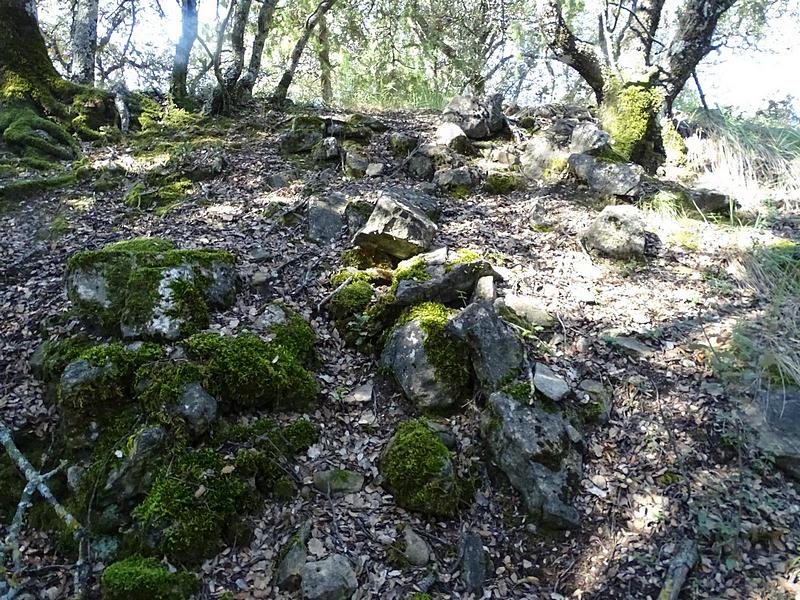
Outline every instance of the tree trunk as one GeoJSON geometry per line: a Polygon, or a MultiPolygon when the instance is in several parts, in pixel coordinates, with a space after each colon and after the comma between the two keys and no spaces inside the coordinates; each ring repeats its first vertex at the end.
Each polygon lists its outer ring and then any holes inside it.
{"type": "Polygon", "coordinates": [[[306,21],[303,32],[297,42],[291,54],[289,65],[285,71],[274,92],[272,98],[275,103],[280,104],[284,103],[288,94],[288,90],[291,85],[294,75],[299,64],[304,49],[315,27],[319,21],[333,6],[336,0],[322,0],[314,12],[306,21]]]}
{"type": "Polygon", "coordinates": [[[187,98],[187,90],[186,86],[189,60],[192,48],[197,37],[198,25],[197,0],[182,0],[181,4],[182,22],[182,28],[181,35],[177,44],[173,62],[170,91],[173,100],[178,106],[182,106],[187,98]]]}
{"type": "Polygon", "coordinates": [[[76,0],[73,18],[71,46],[72,50],[72,61],[70,73],[71,79],[77,83],[87,85],[93,85],[95,76],[95,61],[97,42],[98,0],[76,0]]]}
{"type": "Polygon", "coordinates": [[[318,56],[320,67],[320,74],[321,94],[323,102],[328,106],[332,101],[332,85],[331,76],[330,47],[326,20],[323,16],[319,22],[318,38],[319,46],[318,56]]]}
{"type": "Polygon", "coordinates": [[[253,42],[249,63],[247,68],[237,84],[235,94],[237,102],[241,103],[249,100],[252,96],[252,90],[259,75],[265,42],[271,27],[277,0],[264,0],[258,14],[256,33],[253,42]]]}
{"type": "Polygon", "coordinates": [[[224,74],[224,83],[228,97],[233,96],[234,90],[243,70],[245,49],[244,42],[244,36],[250,10],[252,0],[241,0],[237,5],[232,19],[231,40],[231,48],[233,56],[233,61],[224,74]]]}

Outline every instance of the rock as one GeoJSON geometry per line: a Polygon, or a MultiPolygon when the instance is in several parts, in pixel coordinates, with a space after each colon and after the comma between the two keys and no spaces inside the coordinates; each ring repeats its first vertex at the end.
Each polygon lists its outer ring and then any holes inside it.
{"type": "Polygon", "coordinates": [[[266,180],[268,186],[274,189],[279,189],[288,187],[291,182],[297,178],[297,174],[292,170],[285,170],[269,175],[266,180]]]}
{"type": "Polygon", "coordinates": [[[383,174],[385,170],[385,163],[369,163],[365,173],[367,177],[377,177],[383,174]]]}
{"type": "Polygon", "coordinates": [[[358,387],[345,397],[345,402],[349,404],[359,404],[371,402],[373,399],[373,391],[374,385],[372,379],[358,387]]]}
{"type": "Polygon", "coordinates": [[[616,335],[612,332],[602,337],[612,346],[631,356],[647,356],[652,355],[655,351],[652,347],[632,337],[616,335]]]}
{"type": "Polygon", "coordinates": [[[109,473],[104,487],[101,491],[99,505],[103,507],[110,504],[123,506],[128,501],[142,496],[149,488],[156,473],[151,467],[154,458],[165,446],[167,442],[167,433],[162,427],[147,427],[134,435],[129,452],[120,466],[114,469],[109,473]]]}
{"type": "Polygon", "coordinates": [[[605,387],[601,382],[590,379],[580,382],[579,389],[588,396],[588,401],[585,406],[584,413],[589,420],[604,423],[608,421],[612,405],[612,401],[611,396],[605,387]]]}
{"type": "Polygon", "coordinates": [[[441,169],[435,172],[433,179],[435,185],[446,191],[457,193],[466,193],[476,185],[476,178],[468,167],[461,167],[453,169],[441,169]]]}
{"type": "Polygon", "coordinates": [[[86,470],[84,466],[75,464],[68,467],[66,473],[66,477],[68,489],[73,493],[77,492],[86,470]]]}
{"type": "Polygon", "coordinates": [[[479,278],[476,283],[470,302],[473,303],[483,301],[493,303],[496,298],[496,291],[493,276],[488,275],[479,278]]]}
{"type": "Polygon", "coordinates": [[[612,162],[601,160],[587,154],[573,154],[568,160],[570,170],[576,177],[585,182],[593,189],[604,194],[627,196],[638,196],[641,192],[642,178],[644,174],[643,168],[636,164],[612,162]]]}
{"type": "Polygon", "coordinates": [[[523,152],[520,156],[521,172],[528,179],[534,181],[542,180],[550,181],[555,173],[559,173],[566,167],[568,154],[559,148],[557,144],[548,136],[544,134],[536,134],[526,144],[523,152]]]}
{"type": "Polygon", "coordinates": [[[518,173],[505,169],[507,170],[493,170],[487,173],[483,188],[486,193],[494,195],[501,195],[508,194],[516,190],[523,188],[525,184],[523,177],[518,173]]]}
{"type": "Polygon", "coordinates": [[[429,249],[438,228],[425,214],[405,200],[384,193],[380,195],[371,216],[365,225],[353,238],[353,245],[379,250],[393,256],[404,259],[429,249]]]}
{"type": "Polygon", "coordinates": [[[508,168],[516,166],[520,161],[519,153],[513,145],[508,145],[506,146],[494,147],[490,150],[488,155],[489,161],[498,165],[502,165],[508,168]]]}
{"type": "Polygon", "coordinates": [[[59,393],[60,399],[68,404],[80,405],[81,401],[79,397],[83,390],[88,388],[108,374],[112,367],[108,365],[98,365],[85,359],[79,359],[67,364],[61,376],[59,393]]]}
{"type": "Polygon", "coordinates": [[[775,465],[795,480],[800,480],[800,389],[792,386],[784,389],[759,389],[754,396],[755,400],[746,404],[744,408],[747,422],[753,429],[755,444],[759,450],[774,458],[775,465]]]}
{"type": "Polygon", "coordinates": [[[535,297],[527,295],[508,294],[494,302],[495,309],[499,315],[507,320],[527,329],[549,328],[555,325],[556,319],[543,307],[543,303],[535,297]]]}
{"type": "Polygon", "coordinates": [[[346,224],[349,235],[353,236],[365,225],[373,211],[373,207],[372,203],[359,197],[349,198],[344,211],[344,220],[346,224]]]}
{"type": "Polygon", "coordinates": [[[210,426],[217,419],[217,401],[203,389],[200,383],[192,382],[184,385],[181,391],[176,405],[172,410],[173,414],[183,419],[191,435],[197,437],[207,432],[210,426]]]}
{"type": "Polygon", "coordinates": [[[65,275],[68,298],[84,320],[98,327],[132,338],[143,337],[171,341],[187,336],[207,326],[209,309],[228,307],[235,298],[237,283],[235,260],[229,253],[213,249],[179,250],[165,240],[139,238],[111,244],[102,249],[76,253],[69,260],[65,275]]]}
{"type": "Polygon", "coordinates": [[[342,149],[341,144],[337,138],[333,137],[325,137],[316,148],[313,155],[314,160],[322,162],[335,160],[339,160],[342,149]]]}
{"type": "Polygon", "coordinates": [[[534,383],[535,389],[552,401],[560,401],[570,390],[569,386],[565,380],[557,375],[550,367],[542,363],[537,362],[535,366],[534,383]]]}
{"type": "Polygon", "coordinates": [[[433,160],[424,154],[418,153],[408,159],[405,168],[408,174],[413,178],[422,181],[429,181],[434,177],[435,168],[433,160]]]}
{"type": "Polygon", "coordinates": [[[330,192],[326,194],[314,196],[309,200],[308,213],[308,238],[318,243],[327,243],[341,235],[344,224],[344,216],[348,203],[347,197],[339,192],[330,192]]]}
{"type": "Polygon", "coordinates": [[[323,560],[308,563],[303,566],[300,574],[302,582],[301,586],[303,598],[310,600],[349,600],[357,588],[358,583],[355,573],[346,557],[337,553],[323,560]]]}
{"type": "Polygon", "coordinates": [[[470,143],[468,137],[461,128],[457,124],[450,122],[445,122],[438,127],[435,133],[434,140],[436,144],[445,146],[457,152],[464,154],[468,153],[470,148],[470,143]]]}
{"type": "Polygon", "coordinates": [[[373,131],[379,133],[384,132],[388,130],[388,125],[376,117],[372,115],[358,113],[354,113],[348,117],[347,121],[350,126],[360,126],[367,127],[373,131]]]}
{"type": "Polygon", "coordinates": [[[404,529],[403,540],[403,556],[409,564],[419,567],[427,565],[430,560],[430,548],[426,541],[409,526],[404,529]]]}
{"type": "Polygon", "coordinates": [[[499,318],[490,303],[475,303],[470,305],[447,323],[446,331],[469,346],[473,367],[485,391],[494,391],[503,383],[513,379],[521,364],[523,356],[523,348],[517,337],[499,318]]]}
{"type": "Polygon", "coordinates": [[[644,216],[640,209],[631,205],[614,205],[605,207],[592,223],[581,235],[580,239],[587,249],[597,250],[600,254],[613,258],[626,259],[640,257],[644,255],[646,241],[644,216]]]}
{"type": "Polygon", "coordinates": [[[360,474],[349,470],[335,469],[336,470],[319,471],[314,473],[313,478],[314,487],[325,494],[350,493],[356,493],[362,489],[364,482],[364,477],[360,474]]]}
{"type": "Polygon", "coordinates": [[[491,264],[473,253],[461,251],[453,251],[447,248],[442,248],[400,262],[396,271],[400,279],[395,292],[395,303],[399,306],[409,306],[425,300],[445,304],[453,304],[471,296],[477,282],[483,276],[490,276],[500,279],[491,264]],[[417,277],[402,278],[403,270],[412,273],[421,269],[417,277]],[[423,272],[425,277],[419,277],[423,272]]]}
{"type": "MultiPolygon", "coordinates": [[[[401,325],[392,332],[381,356],[381,365],[389,370],[406,398],[420,410],[442,410],[453,406],[465,398],[470,380],[457,381],[442,375],[442,366],[434,364],[430,352],[430,343],[426,345],[428,334],[423,328],[425,321],[423,316],[401,325]]],[[[459,350],[453,341],[435,335],[431,340],[445,345],[454,355],[459,350]]],[[[433,353],[435,357],[440,353],[433,353]]]]}
{"type": "Polygon", "coordinates": [[[355,178],[361,178],[365,176],[370,161],[360,152],[352,148],[347,148],[344,163],[344,172],[349,176],[355,178]]]}
{"type": "Polygon", "coordinates": [[[690,205],[688,208],[694,207],[704,213],[721,213],[725,214],[730,212],[732,208],[731,199],[728,195],[717,191],[702,188],[689,190],[690,200],[690,205]]]}
{"type": "Polygon", "coordinates": [[[392,187],[383,190],[381,194],[390,197],[403,203],[411,205],[425,214],[430,219],[435,222],[438,220],[441,214],[441,208],[438,202],[429,193],[436,192],[435,188],[431,190],[417,189],[410,189],[399,187],[392,187]]]}
{"type": "Polygon", "coordinates": [[[295,590],[300,587],[301,577],[301,571],[305,564],[307,556],[306,544],[310,536],[312,525],[311,521],[305,521],[300,527],[297,532],[280,551],[283,556],[278,564],[275,576],[275,581],[278,587],[283,590],[295,590]]]}
{"type": "Polygon", "coordinates": [[[419,135],[411,134],[404,132],[393,132],[389,138],[390,147],[398,154],[405,156],[412,152],[419,145],[419,135]]]}
{"type": "Polygon", "coordinates": [[[380,472],[384,479],[383,484],[392,494],[398,506],[430,515],[452,516],[458,507],[460,499],[459,494],[461,487],[454,470],[451,453],[423,421],[413,420],[401,423],[395,433],[386,445],[380,460],[380,472]]]}
{"type": "Polygon", "coordinates": [[[504,130],[507,126],[502,110],[503,97],[499,94],[495,94],[485,99],[481,99],[470,96],[455,96],[443,111],[443,121],[457,124],[470,139],[485,139],[493,136],[504,130]]]}
{"type": "Polygon", "coordinates": [[[492,567],[489,556],[483,546],[482,540],[478,534],[473,532],[467,532],[461,537],[459,553],[461,557],[460,570],[460,578],[464,585],[466,592],[480,594],[492,567]]]}
{"type": "Polygon", "coordinates": [[[282,134],[279,140],[279,147],[281,152],[286,153],[299,153],[311,151],[318,144],[323,140],[324,122],[321,118],[314,116],[308,116],[298,115],[292,119],[291,128],[282,134]]]}
{"type": "Polygon", "coordinates": [[[578,124],[572,129],[569,150],[573,153],[581,154],[588,153],[602,149],[608,146],[610,142],[610,135],[591,122],[583,122],[578,124]]]}
{"type": "Polygon", "coordinates": [[[582,462],[578,446],[581,442],[580,436],[560,414],[547,412],[538,407],[521,404],[503,392],[496,392],[489,398],[488,407],[481,424],[483,434],[493,461],[508,477],[511,483],[523,496],[528,512],[535,518],[548,526],[561,529],[578,527],[579,513],[571,504],[582,476],[582,462]]]}

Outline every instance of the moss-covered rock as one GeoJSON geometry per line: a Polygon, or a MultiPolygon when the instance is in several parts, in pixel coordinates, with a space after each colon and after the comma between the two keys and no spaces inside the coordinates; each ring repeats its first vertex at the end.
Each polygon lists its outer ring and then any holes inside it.
{"type": "Polygon", "coordinates": [[[109,565],[102,574],[101,581],[104,600],[186,600],[199,590],[201,584],[194,574],[181,570],[173,572],[153,558],[146,558],[139,556],[133,556],[109,565]]]}
{"type": "Polygon", "coordinates": [[[117,332],[128,338],[140,337],[173,340],[183,337],[207,326],[211,307],[226,307],[234,300],[236,289],[235,259],[229,253],[218,250],[178,250],[168,241],[156,239],[140,238],[116,243],[99,250],[78,252],[69,259],[66,272],[67,294],[78,312],[86,321],[107,331],[117,332]]]}
{"type": "Polygon", "coordinates": [[[308,406],[316,397],[318,390],[313,375],[304,368],[297,347],[287,346],[275,340],[268,342],[252,334],[242,334],[236,337],[224,337],[217,334],[198,334],[186,340],[185,345],[190,358],[203,365],[203,385],[219,402],[223,413],[255,408],[299,408],[308,406]]]}
{"type": "Polygon", "coordinates": [[[496,195],[508,194],[522,188],[525,184],[524,179],[521,174],[509,171],[493,171],[488,174],[484,183],[484,191],[489,194],[496,195]]]}
{"type": "Polygon", "coordinates": [[[135,184],[125,195],[124,202],[131,208],[144,209],[172,207],[190,194],[194,185],[191,180],[178,174],[161,178],[150,177],[147,181],[135,184]]]}
{"type": "Polygon", "coordinates": [[[429,429],[423,421],[414,420],[402,423],[388,444],[382,456],[380,465],[385,485],[393,494],[398,505],[404,508],[432,515],[451,516],[455,514],[460,501],[461,485],[454,471],[451,453],[434,432],[429,429]]]}

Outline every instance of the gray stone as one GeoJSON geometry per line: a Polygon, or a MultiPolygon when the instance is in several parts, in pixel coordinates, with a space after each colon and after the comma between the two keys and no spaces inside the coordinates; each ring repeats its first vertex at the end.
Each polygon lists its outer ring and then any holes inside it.
{"type": "Polygon", "coordinates": [[[607,422],[610,417],[612,402],[611,396],[606,388],[601,382],[590,379],[580,382],[579,388],[588,398],[586,414],[593,420],[602,423],[607,422]]]}
{"type": "Polygon", "coordinates": [[[434,161],[426,155],[418,153],[408,159],[405,168],[408,174],[413,178],[422,181],[429,181],[433,178],[435,170],[434,161]]]}
{"type": "Polygon", "coordinates": [[[370,163],[366,170],[366,177],[377,177],[383,174],[385,170],[385,163],[370,163]]]}
{"type": "Polygon", "coordinates": [[[356,590],[358,585],[356,576],[346,556],[335,554],[324,560],[306,563],[301,570],[302,588],[303,598],[310,600],[348,600],[356,590]]]}
{"type": "MultiPolygon", "coordinates": [[[[402,203],[410,205],[424,213],[428,218],[435,222],[438,220],[441,214],[441,208],[437,200],[430,195],[431,192],[436,192],[435,187],[430,190],[422,189],[411,189],[400,187],[391,187],[383,190],[380,194],[394,199],[402,203]]],[[[422,184],[422,186],[433,184],[422,184]]]]}
{"type": "Polygon", "coordinates": [[[347,226],[347,229],[350,236],[354,235],[365,225],[372,213],[373,209],[372,203],[363,199],[357,197],[349,200],[344,211],[344,220],[347,226]]]}
{"type": "Polygon", "coordinates": [[[472,172],[468,167],[461,167],[453,169],[441,169],[435,172],[433,180],[437,186],[446,191],[465,191],[473,188],[477,183],[476,178],[472,172]]]}
{"type": "Polygon", "coordinates": [[[133,439],[130,452],[119,467],[112,469],[107,478],[106,483],[100,495],[100,505],[114,504],[119,505],[140,496],[148,490],[154,476],[154,472],[152,468],[152,460],[166,444],[167,438],[166,431],[160,427],[148,427],[136,433],[133,439]]]}
{"type": "Polygon", "coordinates": [[[470,139],[485,139],[493,136],[504,130],[507,126],[502,110],[503,97],[499,94],[495,94],[485,99],[468,96],[456,96],[448,104],[443,113],[443,120],[457,124],[470,139]]]}
{"type": "Polygon", "coordinates": [[[344,194],[337,192],[329,192],[329,193],[312,197],[309,201],[308,212],[308,238],[316,242],[327,243],[341,235],[344,224],[344,215],[348,202],[344,194]]]}
{"type": "Polygon", "coordinates": [[[582,463],[579,448],[582,443],[580,436],[560,414],[547,412],[538,407],[521,404],[503,392],[496,392],[489,398],[488,407],[481,424],[483,434],[493,461],[508,477],[512,485],[523,495],[528,513],[545,525],[556,528],[572,528],[578,526],[579,514],[571,504],[576,493],[582,474],[582,463]]]}
{"type": "Polygon", "coordinates": [[[430,560],[430,548],[426,541],[409,526],[407,526],[404,531],[403,535],[404,557],[409,564],[419,567],[427,565],[430,560]]]}
{"type": "Polygon", "coordinates": [[[292,170],[285,170],[269,175],[266,180],[268,186],[274,189],[279,189],[288,187],[292,180],[297,179],[297,174],[292,170]]]}
{"type": "Polygon", "coordinates": [[[549,328],[556,324],[556,319],[544,307],[542,302],[534,296],[511,294],[497,299],[494,303],[495,309],[501,317],[527,329],[549,328]]]}
{"type": "Polygon", "coordinates": [[[339,160],[342,149],[341,144],[337,138],[333,137],[325,137],[316,148],[314,152],[313,158],[318,161],[322,162],[335,160],[339,160]]]}
{"type": "Polygon", "coordinates": [[[412,152],[419,145],[419,136],[415,134],[411,134],[404,132],[393,132],[389,138],[389,143],[392,149],[397,153],[405,156],[412,152]]]}
{"type": "Polygon", "coordinates": [[[71,465],[66,472],[67,485],[69,490],[73,493],[77,492],[86,470],[83,465],[71,465]]]}
{"type": "Polygon", "coordinates": [[[637,207],[630,205],[613,205],[605,207],[592,223],[581,235],[581,240],[587,249],[597,250],[600,254],[613,258],[628,259],[643,256],[646,242],[645,231],[645,222],[643,214],[637,207]]]}
{"type": "Polygon", "coordinates": [[[632,337],[616,335],[608,335],[603,337],[612,347],[621,351],[631,356],[647,356],[652,355],[655,351],[652,347],[632,337]]]}
{"type": "Polygon", "coordinates": [[[460,570],[460,578],[465,588],[468,593],[480,593],[492,568],[489,556],[483,546],[482,540],[478,534],[473,532],[467,532],[461,537],[459,553],[461,557],[460,570]]]}
{"type": "Polygon", "coordinates": [[[521,172],[527,179],[535,181],[550,179],[550,173],[556,170],[553,165],[565,164],[568,154],[560,149],[554,140],[544,134],[536,134],[526,144],[524,150],[520,156],[521,172]]]}
{"type": "Polygon", "coordinates": [[[487,303],[475,303],[469,305],[447,324],[446,331],[467,344],[469,348],[474,370],[486,392],[495,391],[502,383],[513,378],[517,373],[523,358],[523,348],[518,338],[498,316],[491,305],[487,303]]]}
{"type": "Polygon", "coordinates": [[[700,188],[689,191],[692,206],[704,213],[728,213],[731,209],[731,203],[732,199],[724,193],[709,189],[700,188]]]}
{"type": "Polygon", "coordinates": [[[437,231],[436,225],[421,211],[409,203],[383,193],[379,198],[369,219],[365,225],[353,238],[353,245],[369,248],[373,248],[402,259],[423,252],[429,248],[437,231]]]}
{"type": "Polygon", "coordinates": [[[608,146],[610,139],[610,135],[591,122],[583,122],[578,124],[572,129],[569,148],[571,152],[581,154],[596,151],[608,146]]]}
{"type": "Polygon", "coordinates": [[[395,303],[400,306],[409,306],[425,300],[445,304],[453,304],[471,296],[479,279],[485,276],[499,277],[490,263],[482,259],[466,260],[462,255],[447,248],[442,248],[420,255],[399,263],[398,270],[413,266],[420,260],[427,275],[427,279],[423,281],[408,279],[399,281],[395,295],[395,303]]]}
{"type": "Polygon", "coordinates": [[[252,285],[257,286],[261,286],[267,283],[271,278],[271,274],[260,270],[252,274],[251,281],[252,285]]]}
{"type": "Polygon", "coordinates": [[[754,401],[745,404],[744,409],[747,421],[753,428],[755,445],[768,456],[774,457],[775,465],[795,480],[800,480],[800,388],[788,387],[784,389],[760,389],[754,396],[754,401]]]}
{"type": "Polygon", "coordinates": [[[344,172],[349,176],[355,178],[361,178],[365,176],[370,163],[368,159],[360,152],[352,148],[347,148],[344,163],[344,172]]]}
{"type": "Polygon", "coordinates": [[[494,302],[496,298],[496,290],[493,276],[488,275],[479,278],[476,283],[470,302],[494,302]]]}
{"type": "Polygon", "coordinates": [[[468,137],[461,128],[457,124],[450,122],[445,122],[437,128],[434,139],[436,144],[445,146],[459,153],[467,153],[470,148],[470,143],[468,137]]]}
{"type": "Polygon", "coordinates": [[[264,331],[270,331],[276,326],[287,324],[288,318],[286,312],[279,303],[273,302],[264,307],[261,313],[255,320],[254,325],[256,329],[264,331]]]}
{"type": "Polygon", "coordinates": [[[308,152],[323,140],[323,134],[321,130],[290,130],[281,135],[279,139],[279,147],[281,152],[289,154],[308,152]]]}
{"type": "Polygon", "coordinates": [[[362,489],[364,482],[364,476],[353,471],[338,469],[333,470],[319,471],[314,473],[313,478],[314,487],[325,494],[350,493],[356,493],[362,489]]]}
{"type": "Polygon", "coordinates": [[[641,192],[641,187],[644,170],[638,165],[631,163],[618,163],[601,160],[587,154],[574,154],[567,159],[572,173],[581,180],[585,182],[593,189],[604,194],[627,196],[638,196],[641,192]]]}
{"type": "Polygon", "coordinates": [[[311,521],[305,521],[300,527],[297,532],[287,543],[281,551],[283,557],[278,564],[275,576],[276,585],[283,590],[295,590],[300,587],[301,579],[301,571],[305,564],[307,556],[306,544],[310,536],[312,524],[311,521]]]}
{"type": "Polygon", "coordinates": [[[534,383],[535,388],[542,394],[549,399],[555,401],[560,401],[570,390],[569,386],[565,380],[559,376],[548,366],[542,363],[537,362],[535,366],[534,383]]]}
{"type": "Polygon", "coordinates": [[[388,368],[406,398],[420,410],[439,410],[452,407],[465,398],[469,381],[464,381],[459,385],[454,382],[441,380],[431,362],[425,347],[425,334],[417,320],[412,320],[394,329],[381,355],[381,365],[388,368]]]}
{"type": "Polygon", "coordinates": [[[198,382],[192,382],[184,385],[178,398],[177,405],[172,409],[173,414],[183,419],[191,435],[197,437],[207,432],[211,424],[216,420],[218,407],[217,402],[198,382]]]}
{"type": "Polygon", "coordinates": [[[79,359],[68,364],[62,373],[60,380],[60,387],[59,392],[61,401],[68,405],[80,406],[82,402],[79,396],[85,387],[100,379],[109,372],[110,367],[97,365],[85,359],[79,359]]]}

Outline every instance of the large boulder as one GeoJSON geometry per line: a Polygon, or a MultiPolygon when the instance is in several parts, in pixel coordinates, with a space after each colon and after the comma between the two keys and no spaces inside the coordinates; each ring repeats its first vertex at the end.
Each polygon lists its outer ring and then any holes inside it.
{"type": "Polygon", "coordinates": [[[429,248],[437,231],[437,227],[423,211],[398,194],[381,193],[369,219],[362,229],[353,237],[353,245],[378,250],[395,257],[403,259],[425,251],[429,248]]]}
{"type": "Polygon", "coordinates": [[[768,456],[774,457],[775,464],[789,476],[800,481],[800,389],[788,386],[786,389],[776,390],[763,389],[758,391],[753,402],[744,405],[748,424],[753,428],[755,445],[768,456]]]}
{"type": "Polygon", "coordinates": [[[289,129],[282,134],[279,139],[279,147],[281,152],[290,154],[308,152],[314,149],[323,139],[325,135],[325,123],[322,117],[299,115],[293,118],[289,129]]]}
{"type": "Polygon", "coordinates": [[[463,154],[468,152],[470,148],[470,143],[468,138],[464,131],[456,123],[450,122],[444,122],[436,130],[434,139],[436,144],[446,146],[455,151],[463,154]]]}
{"type": "Polygon", "coordinates": [[[308,600],[349,600],[357,588],[358,584],[355,573],[347,558],[343,555],[335,554],[323,560],[307,563],[302,567],[300,575],[302,581],[301,585],[303,597],[308,600]]]}
{"type": "Polygon", "coordinates": [[[393,494],[396,503],[405,509],[440,516],[452,516],[458,508],[462,487],[456,475],[450,451],[424,421],[414,420],[401,423],[383,451],[380,462],[380,471],[384,479],[383,485],[393,494]]]}
{"type": "Polygon", "coordinates": [[[485,391],[489,393],[497,389],[504,383],[513,379],[517,374],[523,359],[523,348],[518,338],[497,315],[490,303],[472,303],[447,323],[446,330],[469,347],[472,364],[476,374],[485,391]]]}
{"type": "Polygon", "coordinates": [[[585,182],[593,189],[604,194],[623,196],[638,196],[641,192],[644,169],[638,165],[631,163],[611,162],[585,154],[573,154],[568,160],[570,171],[579,179],[585,182]]]}
{"type": "Polygon", "coordinates": [[[549,412],[537,406],[523,405],[504,392],[495,392],[489,399],[487,410],[481,424],[484,437],[493,462],[507,475],[511,483],[522,495],[529,513],[535,518],[547,526],[560,529],[578,527],[579,515],[571,503],[576,493],[582,474],[582,461],[580,451],[582,440],[579,433],[558,413],[549,412]]]}
{"type": "Polygon", "coordinates": [[[234,256],[221,250],[177,250],[171,243],[164,240],[140,238],[112,244],[100,250],[78,252],[69,259],[65,275],[67,295],[80,316],[91,324],[128,338],[149,338],[173,341],[208,326],[210,309],[228,307],[235,299],[237,280],[234,256]]]}
{"type": "Polygon", "coordinates": [[[534,181],[542,180],[549,182],[554,180],[566,169],[568,153],[561,149],[555,141],[548,135],[543,132],[535,135],[528,140],[520,157],[521,172],[528,179],[534,181]]]}
{"type": "Polygon", "coordinates": [[[477,183],[477,178],[473,172],[467,167],[461,167],[452,169],[441,169],[435,172],[433,180],[434,184],[443,190],[458,195],[467,194],[477,183]]]}
{"type": "Polygon", "coordinates": [[[453,407],[466,398],[471,380],[466,347],[446,331],[447,322],[454,313],[440,304],[424,303],[411,309],[401,319],[401,323],[391,334],[381,355],[381,365],[389,371],[407,399],[419,409],[427,411],[448,409],[453,407]]]}
{"type": "Polygon", "coordinates": [[[581,240],[587,249],[593,249],[601,254],[612,258],[625,259],[640,257],[644,254],[646,241],[644,216],[640,209],[631,205],[613,205],[605,207],[588,228],[581,233],[581,240]]]}
{"type": "Polygon", "coordinates": [[[400,306],[409,306],[426,300],[446,304],[453,304],[471,296],[479,279],[485,276],[500,277],[489,263],[473,252],[464,250],[456,251],[446,248],[441,248],[431,252],[415,256],[399,263],[395,275],[396,286],[395,295],[395,303],[400,306]]]}
{"type": "Polygon", "coordinates": [[[557,322],[555,317],[546,310],[542,301],[534,296],[514,294],[507,294],[501,298],[497,298],[494,302],[495,309],[501,317],[517,325],[530,330],[552,327],[557,322]]]}
{"type": "Polygon", "coordinates": [[[506,128],[507,124],[502,109],[503,96],[499,94],[494,94],[484,99],[468,96],[455,96],[443,111],[443,121],[457,124],[470,139],[485,139],[495,136],[506,128]]]}
{"type": "Polygon", "coordinates": [[[610,135],[591,122],[583,122],[578,124],[573,128],[571,133],[569,150],[573,153],[581,154],[595,152],[608,147],[610,142],[610,135]]]}

